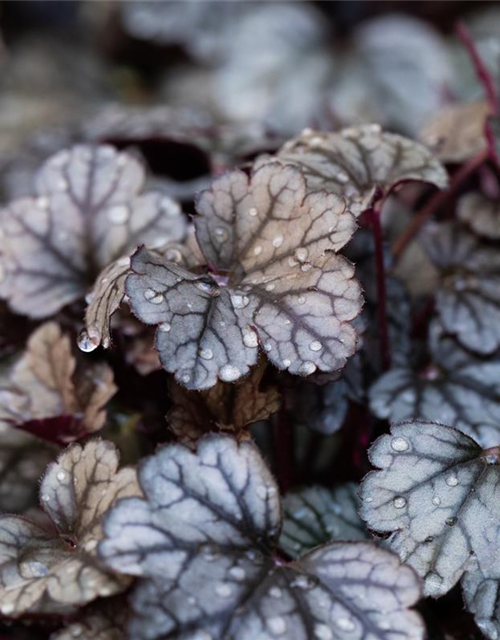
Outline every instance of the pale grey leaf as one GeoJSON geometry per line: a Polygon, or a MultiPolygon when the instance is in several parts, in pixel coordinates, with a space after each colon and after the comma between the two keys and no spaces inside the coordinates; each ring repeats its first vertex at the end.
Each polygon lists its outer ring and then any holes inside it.
{"type": "Polygon", "coordinates": [[[227,436],[210,436],[201,440],[196,454],[179,445],[166,446],[141,466],[138,477],[147,499],[124,499],[112,511],[105,521],[106,538],[100,545],[101,555],[114,570],[150,578],[141,584],[133,597],[133,615],[129,636],[139,640],[202,638],[206,640],[273,640],[282,636],[294,640],[346,640],[356,632],[356,636],[422,638],[423,628],[419,616],[407,609],[420,597],[419,583],[413,571],[400,565],[396,556],[369,543],[335,543],[321,547],[296,562],[284,563],[274,550],[281,523],[280,502],[276,485],[255,446],[249,442],[238,443],[227,436]]]}
{"type": "Polygon", "coordinates": [[[163,367],[174,374],[177,380],[188,388],[201,389],[213,386],[218,380],[234,381],[249,372],[250,366],[257,362],[257,343],[255,334],[248,326],[251,316],[248,311],[256,305],[243,302],[249,300],[245,294],[233,293],[227,288],[219,286],[211,276],[198,276],[154,253],[142,248],[132,258],[132,274],[127,277],[126,290],[133,311],[145,324],[157,324],[156,345],[163,367]]]}
{"type": "Polygon", "coordinates": [[[379,125],[361,125],[356,127],[346,128],[337,133],[329,133],[307,130],[296,138],[286,143],[277,156],[284,162],[296,165],[302,169],[309,190],[325,189],[331,192],[343,195],[349,204],[350,209],[357,215],[369,207],[377,189],[381,190],[385,196],[398,184],[404,181],[419,181],[431,183],[443,189],[448,183],[447,171],[425,146],[399,135],[383,132],[379,125]]]}
{"type": "Polygon", "coordinates": [[[118,457],[116,448],[109,442],[94,439],[83,447],[75,443],[61,454],[57,462],[49,466],[40,488],[41,503],[55,526],[51,532],[22,517],[5,515],[0,517],[0,610],[4,615],[17,616],[27,612],[55,613],[74,604],[83,604],[101,596],[106,596],[123,591],[129,582],[121,576],[113,575],[98,559],[96,553],[97,544],[102,535],[101,521],[104,514],[119,498],[139,493],[134,471],[130,468],[117,471],[118,457]]]}
{"type": "Polygon", "coordinates": [[[370,529],[382,533],[392,533],[387,544],[423,578],[425,594],[435,597],[441,596],[451,589],[476,560],[480,567],[500,575],[499,549],[500,537],[498,527],[494,524],[500,517],[500,504],[496,497],[499,479],[498,450],[482,450],[475,441],[456,429],[435,423],[417,421],[392,426],[390,435],[381,436],[370,449],[370,460],[379,469],[368,474],[362,484],[360,494],[363,504],[360,512],[370,529]]]}
{"type": "Polygon", "coordinates": [[[446,331],[454,335],[463,346],[481,354],[489,354],[500,346],[500,254],[494,247],[483,245],[471,234],[466,232],[456,224],[450,223],[430,226],[422,236],[423,246],[441,274],[440,287],[436,295],[436,307],[441,321],[446,331]]]}
{"type": "Polygon", "coordinates": [[[139,162],[130,155],[119,152],[109,146],[89,146],[79,145],[55,154],[43,165],[36,178],[36,197],[15,200],[0,212],[0,296],[8,301],[14,310],[38,318],[51,315],[70,302],[84,296],[88,286],[103,267],[143,243],[158,246],[183,237],[186,225],[179,206],[174,201],[158,193],[141,194],[145,178],[144,170],[139,162]]]}
{"type": "Polygon", "coordinates": [[[491,239],[496,240],[500,239],[500,206],[498,201],[490,199],[478,192],[473,192],[465,195],[458,201],[457,208],[457,216],[463,222],[469,225],[472,230],[479,235],[491,239]]]}
{"type": "Polygon", "coordinates": [[[357,511],[360,505],[359,499],[356,493],[356,485],[352,482],[329,489],[319,486],[307,488],[287,494],[283,502],[284,518],[280,544],[291,557],[296,558],[315,547],[333,541],[352,541],[365,539],[369,537],[364,523],[359,517],[357,511]]]}
{"type": "Polygon", "coordinates": [[[409,358],[384,374],[372,385],[369,393],[371,409],[377,417],[389,419],[392,423],[410,419],[420,419],[443,423],[457,428],[476,439],[484,448],[498,444],[500,437],[500,360],[485,361],[474,357],[458,345],[454,339],[441,335],[438,324],[434,323],[430,327],[429,351],[430,361],[412,363],[409,358]]]}

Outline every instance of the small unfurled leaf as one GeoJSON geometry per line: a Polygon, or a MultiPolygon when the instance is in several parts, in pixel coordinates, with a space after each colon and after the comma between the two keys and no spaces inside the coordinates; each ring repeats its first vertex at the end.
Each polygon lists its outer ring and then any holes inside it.
{"type": "Polygon", "coordinates": [[[57,153],[44,164],[36,178],[36,197],[16,199],[0,212],[0,297],[7,300],[15,311],[37,318],[49,317],[69,303],[85,296],[87,289],[101,269],[119,257],[132,251],[142,243],[158,246],[183,237],[186,223],[177,204],[169,198],[159,193],[140,194],[145,178],[144,168],[133,156],[117,151],[110,146],[86,146],[80,145],[57,153]]]}
{"type": "Polygon", "coordinates": [[[463,346],[481,354],[489,354],[500,346],[500,254],[494,247],[483,245],[472,235],[453,222],[430,226],[422,236],[423,245],[429,256],[441,274],[440,287],[436,294],[436,307],[441,321],[446,331],[455,336],[463,346]]]}
{"type": "Polygon", "coordinates": [[[118,453],[111,443],[95,439],[83,447],[75,443],[61,454],[57,462],[50,464],[40,486],[41,504],[55,527],[51,532],[24,518],[8,515],[0,516],[0,610],[2,614],[15,617],[25,613],[57,613],[71,605],[84,604],[99,597],[121,592],[128,584],[127,580],[112,573],[102,565],[97,556],[96,547],[102,535],[101,519],[118,498],[140,494],[133,469],[118,470],[118,453]]]}
{"type": "Polygon", "coordinates": [[[393,633],[406,638],[422,638],[423,630],[419,616],[407,609],[419,598],[418,580],[410,569],[400,565],[394,555],[367,542],[329,544],[317,549],[295,562],[285,564],[275,552],[281,524],[280,500],[277,486],[255,446],[249,440],[238,444],[230,437],[211,435],[201,440],[196,454],[179,445],[167,446],[143,463],[138,475],[147,499],[124,499],[112,510],[105,523],[106,538],[100,545],[101,556],[113,570],[149,578],[133,595],[134,616],[128,633],[137,640],[195,636],[220,640],[251,640],[284,637],[295,640],[346,638],[353,633],[381,638],[393,633]]]}
{"type": "Polygon", "coordinates": [[[278,158],[285,162],[299,166],[306,178],[309,190],[322,189],[343,195],[346,199],[352,212],[358,215],[371,206],[374,197],[385,196],[400,183],[410,181],[428,182],[440,188],[446,187],[448,183],[447,171],[426,147],[408,138],[395,134],[383,132],[379,125],[361,125],[356,127],[347,128],[335,133],[306,130],[298,137],[286,143],[279,152],[278,158]]]}
{"type": "Polygon", "coordinates": [[[126,637],[126,628],[128,617],[128,604],[126,600],[122,595],[95,602],[86,607],[74,622],[69,623],[66,627],[50,636],[50,640],[85,640],[124,640],[126,637]]]}
{"type": "Polygon", "coordinates": [[[266,363],[263,359],[259,366],[255,367],[249,376],[234,385],[226,385],[219,383],[210,389],[201,392],[189,391],[174,383],[170,384],[170,393],[173,407],[167,416],[170,428],[181,442],[187,443],[194,442],[209,431],[232,432],[239,436],[247,434],[245,428],[260,420],[265,420],[278,411],[281,401],[277,390],[273,385],[261,390],[262,378],[266,370],[266,363]]]}
{"type": "Polygon", "coordinates": [[[472,230],[479,235],[486,238],[496,240],[500,239],[500,202],[496,200],[492,200],[479,193],[474,193],[465,194],[459,201],[457,207],[457,216],[463,222],[469,225],[472,230]]]}
{"type": "Polygon", "coordinates": [[[453,104],[445,107],[441,110],[425,125],[420,134],[421,141],[434,151],[440,161],[447,163],[460,163],[467,160],[486,147],[485,128],[486,118],[491,109],[486,99],[476,102],[461,104],[453,104]]]}
{"type": "Polygon", "coordinates": [[[475,441],[456,429],[435,423],[417,421],[392,426],[390,435],[381,436],[370,449],[370,458],[377,470],[368,474],[362,484],[360,494],[362,501],[361,514],[370,529],[382,533],[392,533],[387,544],[423,578],[425,594],[435,597],[445,594],[457,583],[466,571],[473,571],[475,562],[489,575],[500,577],[499,529],[500,503],[497,498],[497,489],[500,478],[498,448],[483,451],[475,441]]]}
{"type": "Polygon", "coordinates": [[[54,442],[66,443],[102,428],[106,418],[104,407],[116,391],[111,368],[105,363],[92,363],[85,360],[77,361],[72,352],[70,336],[63,334],[57,323],[49,322],[38,328],[29,339],[26,352],[13,366],[3,383],[0,395],[0,420],[32,432],[54,442]],[[53,418],[60,422],[49,422],[53,418]]]}
{"type": "Polygon", "coordinates": [[[290,556],[295,558],[320,545],[335,541],[354,541],[369,538],[364,522],[360,519],[357,512],[360,505],[355,483],[347,483],[331,489],[318,486],[306,488],[286,495],[283,503],[284,517],[280,545],[290,556]]]}
{"type": "Polygon", "coordinates": [[[234,171],[215,180],[210,190],[201,193],[197,205],[199,215],[195,220],[198,241],[209,268],[209,274],[199,276],[142,248],[132,258],[132,274],[126,278],[126,289],[132,310],[145,323],[158,325],[156,344],[163,367],[174,374],[177,381],[192,389],[207,389],[218,381],[232,382],[245,375],[256,362],[259,343],[275,367],[305,376],[317,370],[334,371],[341,369],[355,350],[356,334],[351,322],[361,310],[361,290],[354,278],[354,267],[344,258],[334,253],[343,247],[355,230],[354,218],[337,195],[318,192],[307,195],[304,178],[297,169],[270,163],[255,172],[250,181],[244,172],[234,171]]]}
{"type": "Polygon", "coordinates": [[[412,363],[409,358],[382,375],[371,388],[369,393],[371,409],[378,418],[386,418],[393,422],[411,419],[420,419],[443,423],[455,427],[477,439],[483,447],[495,446],[500,440],[500,360],[481,360],[460,347],[454,339],[442,335],[442,329],[434,321],[429,330],[429,360],[412,363]]]}

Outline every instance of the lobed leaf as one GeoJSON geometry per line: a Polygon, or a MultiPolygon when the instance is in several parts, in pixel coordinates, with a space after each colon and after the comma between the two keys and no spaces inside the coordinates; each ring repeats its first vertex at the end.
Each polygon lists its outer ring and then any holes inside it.
{"type": "Polygon", "coordinates": [[[477,239],[453,223],[444,223],[438,226],[432,226],[422,236],[425,250],[441,274],[440,287],[436,295],[436,309],[443,325],[447,332],[455,336],[463,346],[480,354],[489,354],[500,346],[500,258],[497,249],[486,245],[481,245],[477,239]]]}
{"type": "Polygon", "coordinates": [[[308,551],[320,545],[333,541],[349,541],[362,540],[369,537],[365,526],[357,513],[360,503],[354,483],[347,483],[331,489],[319,486],[308,487],[301,490],[288,493],[285,497],[283,504],[284,517],[280,545],[291,557],[296,558],[308,551]]]}
{"type": "Polygon", "coordinates": [[[178,381],[192,389],[210,388],[218,379],[229,382],[244,376],[257,359],[257,348],[260,342],[274,366],[301,375],[309,375],[316,370],[333,371],[341,369],[355,349],[356,333],[350,323],[361,310],[361,290],[354,278],[354,267],[343,257],[333,254],[347,242],[355,229],[354,217],[345,209],[343,201],[333,194],[314,193],[306,196],[304,179],[298,170],[272,163],[255,172],[250,182],[243,172],[234,171],[216,180],[211,189],[201,195],[197,205],[200,215],[195,222],[198,240],[213,275],[197,276],[143,249],[136,253],[132,261],[133,274],[127,277],[126,289],[133,312],[145,323],[158,325],[156,344],[164,368],[173,373],[178,381]],[[285,230],[284,225],[293,221],[293,225],[285,230]]]}
{"type": "Polygon", "coordinates": [[[182,238],[185,231],[185,221],[177,204],[159,193],[140,194],[145,178],[143,167],[133,156],[118,152],[108,145],[96,146],[77,145],[54,155],[41,167],[36,179],[36,197],[22,198],[14,201],[0,213],[0,296],[16,311],[39,319],[54,314],[67,304],[85,296],[87,287],[99,270],[124,254],[131,252],[141,243],[148,243],[154,246],[182,238]]]}
{"type": "Polygon", "coordinates": [[[347,638],[353,633],[381,638],[393,633],[408,638],[421,638],[423,631],[419,617],[408,609],[419,596],[418,582],[412,571],[400,565],[395,556],[369,543],[332,544],[319,548],[296,562],[286,564],[273,553],[281,523],[280,502],[276,485],[255,446],[247,441],[239,444],[226,436],[210,436],[200,441],[197,454],[179,445],[169,445],[143,463],[138,476],[147,499],[124,499],[112,511],[105,523],[106,538],[100,545],[101,555],[114,570],[150,578],[141,584],[133,597],[134,614],[129,631],[131,637],[141,639],[201,637],[205,639],[271,640],[282,636],[295,640],[347,638]]]}
{"type": "Polygon", "coordinates": [[[435,322],[430,329],[429,347],[431,360],[422,366],[413,366],[409,359],[383,374],[372,386],[369,393],[371,411],[377,416],[395,422],[411,419],[421,419],[446,424],[457,428],[476,439],[485,447],[496,445],[500,438],[499,426],[500,416],[500,362],[479,360],[463,349],[450,337],[442,336],[440,327],[435,322]]]}
{"type": "Polygon", "coordinates": [[[74,444],[61,454],[57,462],[50,464],[40,486],[40,498],[45,511],[53,523],[55,529],[51,532],[24,518],[8,515],[0,515],[0,610],[2,614],[15,617],[25,613],[57,613],[73,605],[84,604],[98,597],[121,592],[127,585],[127,580],[108,571],[96,557],[97,543],[102,536],[101,519],[118,498],[139,494],[134,471],[128,468],[118,472],[118,452],[111,443],[95,439],[84,446],[74,444]]]}
{"type": "Polygon", "coordinates": [[[72,354],[70,337],[62,333],[61,328],[55,322],[48,322],[39,327],[29,338],[26,352],[13,366],[6,378],[0,396],[0,420],[26,429],[55,442],[67,442],[102,428],[106,418],[104,407],[117,390],[113,380],[113,372],[107,364],[85,362],[80,364],[72,354]],[[66,421],[58,432],[57,425],[46,419],[66,416],[66,421]]]}
{"type": "Polygon", "coordinates": [[[400,555],[402,560],[414,568],[424,581],[424,590],[427,595],[438,597],[449,591],[467,571],[473,570],[475,561],[489,575],[500,576],[498,527],[494,524],[500,516],[500,507],[495,495],[499,479],[498,450],[482,450],[474,440],[454,428],[430,422],[417,421],[392,426],[390,435],[381,436],[369,450],[370,460],[379,469],[368,474],[361,485],[360,495],[363,503],[360,513],[370,528],[377,532],[392,534],[388,541],[389,547],[400,555]]]}
{"type": "Polygon", "coordinates": [[[337,133],[326,133],[306,129],[301,135],[285,144],[277,155],[282,161],[300,167],[306,179],[309,190],[324,189],[344,196],[351,210],[357,215],[370,207],[379,190],[384,197],[400,183],[410,181],[427,182],[444,189],[448,183],[447,171],[425,146],[419,143],[399,135],[384,132],[379,125],[361,125],[344,129],[337,133]]]}

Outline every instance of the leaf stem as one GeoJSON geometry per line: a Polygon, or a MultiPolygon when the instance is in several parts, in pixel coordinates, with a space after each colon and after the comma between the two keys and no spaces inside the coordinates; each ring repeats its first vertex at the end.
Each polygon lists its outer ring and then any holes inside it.
{"type": "Polygon", "coordinates": [[[376,204],[369,208],[365,213],[372,229],[375,248],[375,256],[377,291],[377,309],[380,353],[382,370],[385,371],[389,369],[391,360],[388,329],[387,310],[387,298],[383,238],[381,223],[381,206],[376,204]]]}
{"type": "Polygon", "coordinates": [[[494,82],[489,71],[480,55],[468,29],[463,21],[460,20],[456,25],[455,30],[458,37],[461,41],[468,53],[470,57],[479,80],[483,86],[493,114],[498,114],[499,110],[499,104],[498,97],[494,82]]]}
{"type": "Polygon", "coordinates": [[[489,158],[489,151],[486,147],[462,165],[451,178],[450,183],[447,189],[442,191],[437,191],[417,213],[413,217],[407,227],[394,243],[392,249],[393,257],[397,261],[407,246],[414,238],[425,223],[439,208],[447,199],[455,194],[466,179],[480,166],[489,158]]]}

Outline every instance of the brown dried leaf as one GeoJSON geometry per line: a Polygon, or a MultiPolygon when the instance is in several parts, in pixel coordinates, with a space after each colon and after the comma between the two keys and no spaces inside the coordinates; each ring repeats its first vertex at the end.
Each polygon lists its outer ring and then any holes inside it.
{"type": "Polygon", "coordinates": [[[234,385],[226,385],[219,383],[207,390],[199,392],[189,391],[174,383],[170,383],[170,391],[173,407],[167,416],[170,428],[181,442],[192,443],[209,431],[231,432],[240,435],[245,435],[248,426],[260,420],[264,420],[279,410],[281,402],[280,396],[276,388],[271,386],[261,390],[261,382],[267,367],[266,360],[262,360],[259,365],[251,371],[250,375],[234,385]]]}
{"type": "Polygon", "coordinates": [[[318,192],[307,195],[304,177],[296,168],[270,163],[254,173],[250,181],[242,171],[234,171],[214,181],[212,188],[201,195],[196,206],[200,214],[195,221],[199,243],[207,260],[210,275],[198,276],[144,249],[137,252],[132,259],[133,274],[127,277],[126,289],[133,312],[145,323],[158,325],[156,344],[164,368],[175,374],[178,381],[192,389],[210,388],[219,379],[230,383],[245,375],[257,359],[257,348],[260,341],[274,366],[306,376],[317,370],[330,371],[341,369],[355,350],[356,334],[351,322],[360,312],[362,301],[360,287],[354,279],[354,268],[347,260],[335,254],[351,237],[356,227],[354,218],[337,195],[318,192]]]}
{"type": "Polygon", "coordinates": [[[399,135],[384,132],[379,125],[372,124],[346,128],[337,133],[304,130],[301,135],[285,143],[277,157],[284,162],[300,166],[306,178],[309,190],[324,189],[344,196],[352,212],[358,215],[368,208],[379,189],[385,197],[398,183],[410,181],[427,182],[441,188],[447,187],[448,177],[445,169],[426,147],[417,142],[399,135]]]}
{"type": "Polygon", "coordinates": [[[487,142],[484,133],[486,117],[490,111],[489,104],[485,99],[471,103],[459,104],[453,104],[444,108],[431,119],[424,127],[420,134],[420,140],[430,148],[443,163],[460,163],[467,160],[486,147],[487,142]]]}
{"type": "Polygon", "coordinates": [[[183,237],[186,225],[179,206],[172,200],[159,193],[140,194],[146,178],[142,165],[131,155],[117,151],[109,146],[84,146],[80,145],[57,153],[43,165],[36,178],[36,197],[16,199],[0,213],[0,297],[7,299],[14,310],[32,317],[41,318],[49,316],[76,299],[84,297],[88,286],[100,269],[121,256],[131,252],[141,243],[158,246],[183,237]]]}
{"type": "Polygon", "coordinates": [[[65,434],[66,442],[79,437],[83,434],[99,430],[104,424],[106,417],[104,406],[116,392],[112,371],[109,366],[103,363],[91,363],[87,361],[78,364],[72,352],[70,337],[62,333],[61,328],[56,323],[50,322],[41,326],[33,333],[28,341],[27,350],[12,368],[0,394],[0,419],[6,423],[21,426],[31,421],[61,416],[72,416],[75,422],[73,431],[65,434]]]}
{"type": "Polygon", "coordinates": [[[140,494],[134,469],[125,468],[118,472],[118,452],[112,443],[95,439],[84,446],[73,444],[60,456],[57,462],[50,464],[40,487],[40,498],[45,511],[54,524],[55,534],[24,518],[8,515],[0,516],[0,613],[15,617],[25,613],[47,613],[58,612],[72,605],[82,605],[100,596],[108,596],[122,591],[130,581],[113,574],[103,567],[97,556],[96,547],[102,536],[102,517],[119,498],[140,494]]]}

